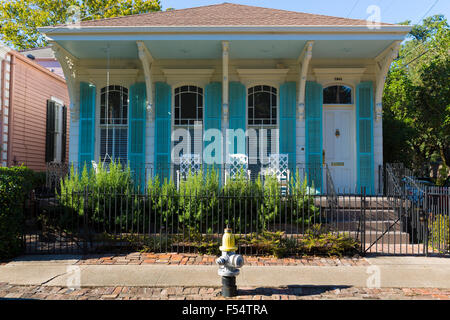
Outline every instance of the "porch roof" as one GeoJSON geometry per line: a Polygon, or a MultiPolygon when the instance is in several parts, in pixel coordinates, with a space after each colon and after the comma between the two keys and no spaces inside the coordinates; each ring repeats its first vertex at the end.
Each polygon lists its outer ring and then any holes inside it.
{"type": "Polygon", "coordinates": [[[82,59],[97,59],[106,58],[106,48],[110,47],[110,58],[137,59],[138,55],[136,41],[143,41],[155,59],[220,59],[222,54],[221,41],[230,41],[230,59],[284,59],[297,58],[307,40],[315,40],[313,56],[317,58],[374,58],[395,41],[402,40],[411,27],[381,23],[375,28],[368,28],[366,20],[351,19],[233,4],[224,3],[215,5],[113,18],[87,21],[81,22],[79,26],[69,25],[62,25],[38,29],[52,41],[56,42],[76,57],[82,59]]]}

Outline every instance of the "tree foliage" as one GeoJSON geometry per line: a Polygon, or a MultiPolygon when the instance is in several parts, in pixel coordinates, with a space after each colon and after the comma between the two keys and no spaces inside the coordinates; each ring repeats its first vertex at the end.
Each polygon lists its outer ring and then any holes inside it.
{"type": "Polygon", "coordinates": [[[450,166],[450,92],[449,86],[450,64],[449,54],[450,46],[450,29],[446,19],[440,15],[425,18],[422,24],[413,26],[407,41],[402,45],[398,59],[393,62],[387,78],[383,98],[383,121],[385,140],[385,162],[401,161],[422,174],[428,173],[430,163],[437,160],[446,168],[450,166]]]}
{"type": "Polygon", "coordinates": [[[161,10],[160,0],[52,0],[0,0],[0,36],[2,41],[16,49],[20,50],[30,48],[46,46],[47,40],[38,32],[37,28],[54,25],[65,24],[71,21],[78,16],[82,20],[107,18],[137,14],[161,10]]]}

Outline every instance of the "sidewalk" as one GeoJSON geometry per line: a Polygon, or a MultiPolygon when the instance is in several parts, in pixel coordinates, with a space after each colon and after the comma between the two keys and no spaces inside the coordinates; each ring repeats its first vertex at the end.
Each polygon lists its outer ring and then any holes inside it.
{"type": "MultiPolygon", "coordinates": [[[[115,257],[88,257],[84,259],[79,256],[25,256],[0,266],[0,297],[14,297],[17,290],[22,296],[33,294],[28,291],[47,292],[47,296],[62,293],[65,299],[68,284],[73,280],[73,272],[78,271],[81,290],[76,290],[80,296],[88,297],[87,293],[97,290],[102,292],[92,295],[100,298],[115,293],[115,298],[133,298],[129,293],[136,289],[136,298],[184,298],[192,296],[199,298],[219,298],[221,282],[212,256],[178,255],[156,255],[152,258],[145,254],[137,254],[115,257]],[[187,258],[192,264],[170,264],[172,260],[180,262],[187,258]],[[187,288],[193,288],[196,293],[184,292],[187,288]],[[197,294],[202,290],[204,296],[197,294]]],[[[381,298],[390,296],[400,298],[428,296],[446,298],[450,297],[450,258],[402,257],[377,257],[358,259],[265,259],[250,257],[236,280],[241,296],[281,298],[291,296],[295,298],[317,296],[327,298],[376,298],[378,294],[381,298]],[[379,279],[379,289],[364,289],[375,283],[379,279]]]]}

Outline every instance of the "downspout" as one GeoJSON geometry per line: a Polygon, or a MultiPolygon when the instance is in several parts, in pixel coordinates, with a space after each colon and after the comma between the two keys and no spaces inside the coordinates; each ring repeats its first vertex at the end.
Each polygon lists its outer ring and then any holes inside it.
{"type": "Polygon", "coordinates": [[[10,65],[9,96],[8,119],[8,143],[7,162],[7,166],[10,166],[12,162],[12,142],[14,135],[13,136],[14,128],[14,118],[13,114],[14,110],[13,105],[14,99],[13,101],[14,88],[15,66],[15,56],[11,54],[10,55],[11,59],[10,61],[10,65]]]}

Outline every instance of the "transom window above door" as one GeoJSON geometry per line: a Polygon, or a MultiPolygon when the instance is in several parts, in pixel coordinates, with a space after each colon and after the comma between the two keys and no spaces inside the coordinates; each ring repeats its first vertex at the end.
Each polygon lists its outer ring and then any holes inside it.
{"type": "Polygon", "coordinates": [[[177,125],[186,126],[193,125],[197,123],[202,122],[203,116],[203,89],[199,87],[190,85],[188,86],[182,86],[175,89],[175,103],[175,113],[174,124],[177,125]]]}
{"type": "Polygon", "coordinates": [[[267,125],[272,126],[277,124],[277,89],[273,87],[264,85],[258,85],[248,89],[248,125],[256,125],[258,126],[263,125],[267,125]]]}
{"type": "Polygon", "coordinates": [[[323,89],[323,104],[352,104],[352,90],[350,87],[342,85],[332,85],[334,86],[330,86],[323,89]]]}

